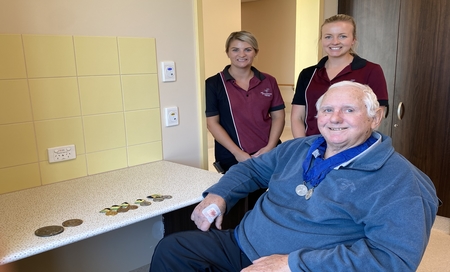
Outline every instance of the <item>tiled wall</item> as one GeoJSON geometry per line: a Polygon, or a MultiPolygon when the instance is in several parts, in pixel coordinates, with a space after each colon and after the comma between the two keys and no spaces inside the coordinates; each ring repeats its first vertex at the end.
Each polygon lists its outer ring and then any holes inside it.
{"type": "Polygon", "coordinates": [[[28,35],[0,35],[0,193],[4,193],[132,166],[162,159],[162,144],[155,39],[151,38],[63,36],[28,35]],[[77,156],[75,160],[49,164],[48,159],[47,148],[61,146],[75,143],[77,156]]]}

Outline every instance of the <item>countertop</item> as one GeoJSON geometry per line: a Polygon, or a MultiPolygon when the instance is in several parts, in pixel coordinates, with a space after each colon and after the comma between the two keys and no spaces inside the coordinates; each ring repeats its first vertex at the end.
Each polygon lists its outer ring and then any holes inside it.
{"type": "Polygon", "coordinates": [[[12,262],[113,230],[184,207],[197,203],[202,199],[201,194],[205,189],[217,182],[222,175],[217,173],[166,161],[160,161],[75,179],[29,189],[0,195],[1,218],[0,225],[0,265],[12,262]],[[35,231],[42,227],[55,225],[61,227],[63,222],[70,219],[80,219],[84,221],[81,225],[72,227],[65,227],[63,232],[54,236],[46,237],[35,236],[35,231]],[[99,212],[103,209],[126,202],[133,204],[138,199],[150,200],[152,204],[148,206],[139,206],[134,210],[112,216],[99,212]],[[169,195],[173,197],[160,202],[153,201],[146,197],[153,194],[169,195]]]}

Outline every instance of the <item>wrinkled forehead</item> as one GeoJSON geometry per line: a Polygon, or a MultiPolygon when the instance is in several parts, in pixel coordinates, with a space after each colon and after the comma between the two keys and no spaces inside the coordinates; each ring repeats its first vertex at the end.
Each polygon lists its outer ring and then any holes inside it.
{"type": "Polygon", "coordinates": [[[334,87],[328,90],[325,94],[323,98],[321,106],[327,105],[340,104],[364,104],[363,99],[363,91],[353,86],[337,86],[339,87],[334,87]]]}

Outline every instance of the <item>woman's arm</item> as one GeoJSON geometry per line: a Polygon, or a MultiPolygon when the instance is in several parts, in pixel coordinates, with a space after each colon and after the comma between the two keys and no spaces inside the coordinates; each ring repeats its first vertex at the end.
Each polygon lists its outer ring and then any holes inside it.
{"type": "Polygon", "coordinates": [[[298,105],[294,104],[292,105],[291,114],[291,130],[294,138],[305,137],[306,135],[306,130],[304,121],[305,119],[305,106],[303,105],[298,105]]]}
{"type": "Polygon", "coordinates": [[[276,147],[277,145],[284,128],[285,124],[285,111],[286,110],[283,109],[279,110],[270,112],[272,122],[271,124],[271,128],[268,143],[267,145],[259,150],[254,154],[253,153],[253,157],[256,157],[269,151],[276,147]]]}
{"type": "Polygon", "coordinates": [[[210,132],[216,141],[218,142],[233,154],[238,162],[244,161],[250,158],[250,155],[242,150],[236,145],[228,134],[225,130],[220,124],[219,119],[219,115],[208,117],[206,119],[207,123],[207,127],[210,132]]]}

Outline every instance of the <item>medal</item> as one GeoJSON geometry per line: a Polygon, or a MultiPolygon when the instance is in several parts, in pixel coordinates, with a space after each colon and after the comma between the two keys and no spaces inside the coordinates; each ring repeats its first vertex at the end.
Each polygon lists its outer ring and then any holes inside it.
{"type": "Polygon", "coordinates": [[[310,188],[312,189],[309,189],[305,196],[305,199],[308,200],[310,199],[314,191],[314,188],[310,188]]]}
{"type": "Polygon", "coordinates": [[[306,185],[302,184],[301,184],[297,186],[295,190],[297,194],[297,195],[301,196],[305,196],[307,193],[308,189],[306,185]]]}

